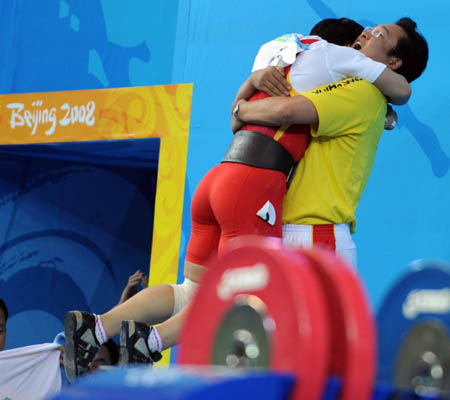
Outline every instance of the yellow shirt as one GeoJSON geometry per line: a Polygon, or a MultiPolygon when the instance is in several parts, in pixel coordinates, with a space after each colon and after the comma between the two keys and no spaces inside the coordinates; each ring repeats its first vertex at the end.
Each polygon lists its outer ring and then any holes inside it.
{"type": "Polygon", "coordinates": [[[348,78],[335,85],[326,85],[319,88],[302,94],[313,102],[318,112],[319,125],[311,128],[312,140],[303,158],[300,162],[284,201],[283,210],[283,224],[313,225],[349,223],[353,234],[356,223],[355,212],[371,171],[376,154],[378,142],[383,130],[386,111],[386,99],[375,86],[358,78],[348,78]]]}

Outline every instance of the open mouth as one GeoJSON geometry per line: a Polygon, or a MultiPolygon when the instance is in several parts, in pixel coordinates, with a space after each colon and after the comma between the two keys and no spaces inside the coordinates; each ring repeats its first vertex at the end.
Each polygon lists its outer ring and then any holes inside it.
{"type": "Polygon", "coordinates": [[[356,41],[353,45],[352,47],[357,50],[361,50],[362,48],[361,43],[358,41],[356,41]]]}

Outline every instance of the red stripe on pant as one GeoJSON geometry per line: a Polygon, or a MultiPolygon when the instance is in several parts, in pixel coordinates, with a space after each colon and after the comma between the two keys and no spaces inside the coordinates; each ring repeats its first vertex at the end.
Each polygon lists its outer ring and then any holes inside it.
{"type": "Polygon", "coordinates": [[[334,224],[327,224],[323,225],[313,225],[312,236],[313,247],[317,246],[335,252],[336,250],[336,241],[334,231],[334,224]]]}

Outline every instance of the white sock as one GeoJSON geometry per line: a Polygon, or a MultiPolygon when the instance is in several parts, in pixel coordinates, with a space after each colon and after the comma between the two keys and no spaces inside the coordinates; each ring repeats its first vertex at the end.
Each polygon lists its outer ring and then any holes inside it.
{"type": "Polygon", "coordinates": [[[96,319],[95,334],[97,339],[101,346],[104,343],[108,340],[108,337],[104,328],[100,315],[95,315],[96,319]]]}
{"type": "Polygon", "coordinates": [[[151,351],[156,351],[161,353],[163,348],[163,343],[160,335],[156,327],[153,327],[148,339],[148,345],[151,351]]]}

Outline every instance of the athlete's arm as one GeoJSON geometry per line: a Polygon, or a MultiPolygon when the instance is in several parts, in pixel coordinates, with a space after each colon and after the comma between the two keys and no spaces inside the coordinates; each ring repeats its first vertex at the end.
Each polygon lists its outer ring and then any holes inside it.
{"type": "Polygon", "coordinates": [[[289,96],[289,91],[291,88],[285,79],[283,67],[269,67],[264,69],[253,72],[245,82],[240,87],[233,102],[232,111],[237,102],[241,99],[248,100],[257,90],[262,91],[271,96],[289,96]]]}
{"type": "MultiPolygon", "coordinates": [[[[233,113],[234,108],[238,101],[242,99],[247,100],[258,90],[262,91],[271,96],[289,96],[289,91],[291,87],[285,79],[284,73],[284,69],[280,67],[269,67],[264,69],[253,72],[247,80],[240,87],[233,102],[231,112],[233,113]]],[[[235,132],[241,128],[242,124],[234,118],[232,118],[232,131],[235,132]]]]}
{"type": "Polygon", "coordinates": [[[356,77],[361,78],[375,85],[388,99],[392,103],[398,105],[405,104],[408,100],[411,94],[411,87],[404,77],[390,69],[386,64],[374,60],[368,57],[364,54],[352,48],[333,45],[329,44],[327,54],[328,62],[335,71],[347,77],[356,77]]]}
{"type": "Polygon", "coordinates": [[[386,68],[382,73],[373,83],[388,99],[392,104],[397,105],[402,105],[406,103],[409,99],[411,95],[411,86],[407,81],[405,77],[395,72],[388,68],[386,68]]]}
{"type": "Polygon", "coordinates": [[[301,95],[293,97],[271,97],[260,100],[250,102],[242,101],[239,108],[239,118],[245,122],[262,125],[275,126],[298,124],[315,124],[319,122],[317,111],[313,103],[306,97],[301,95]]]}

